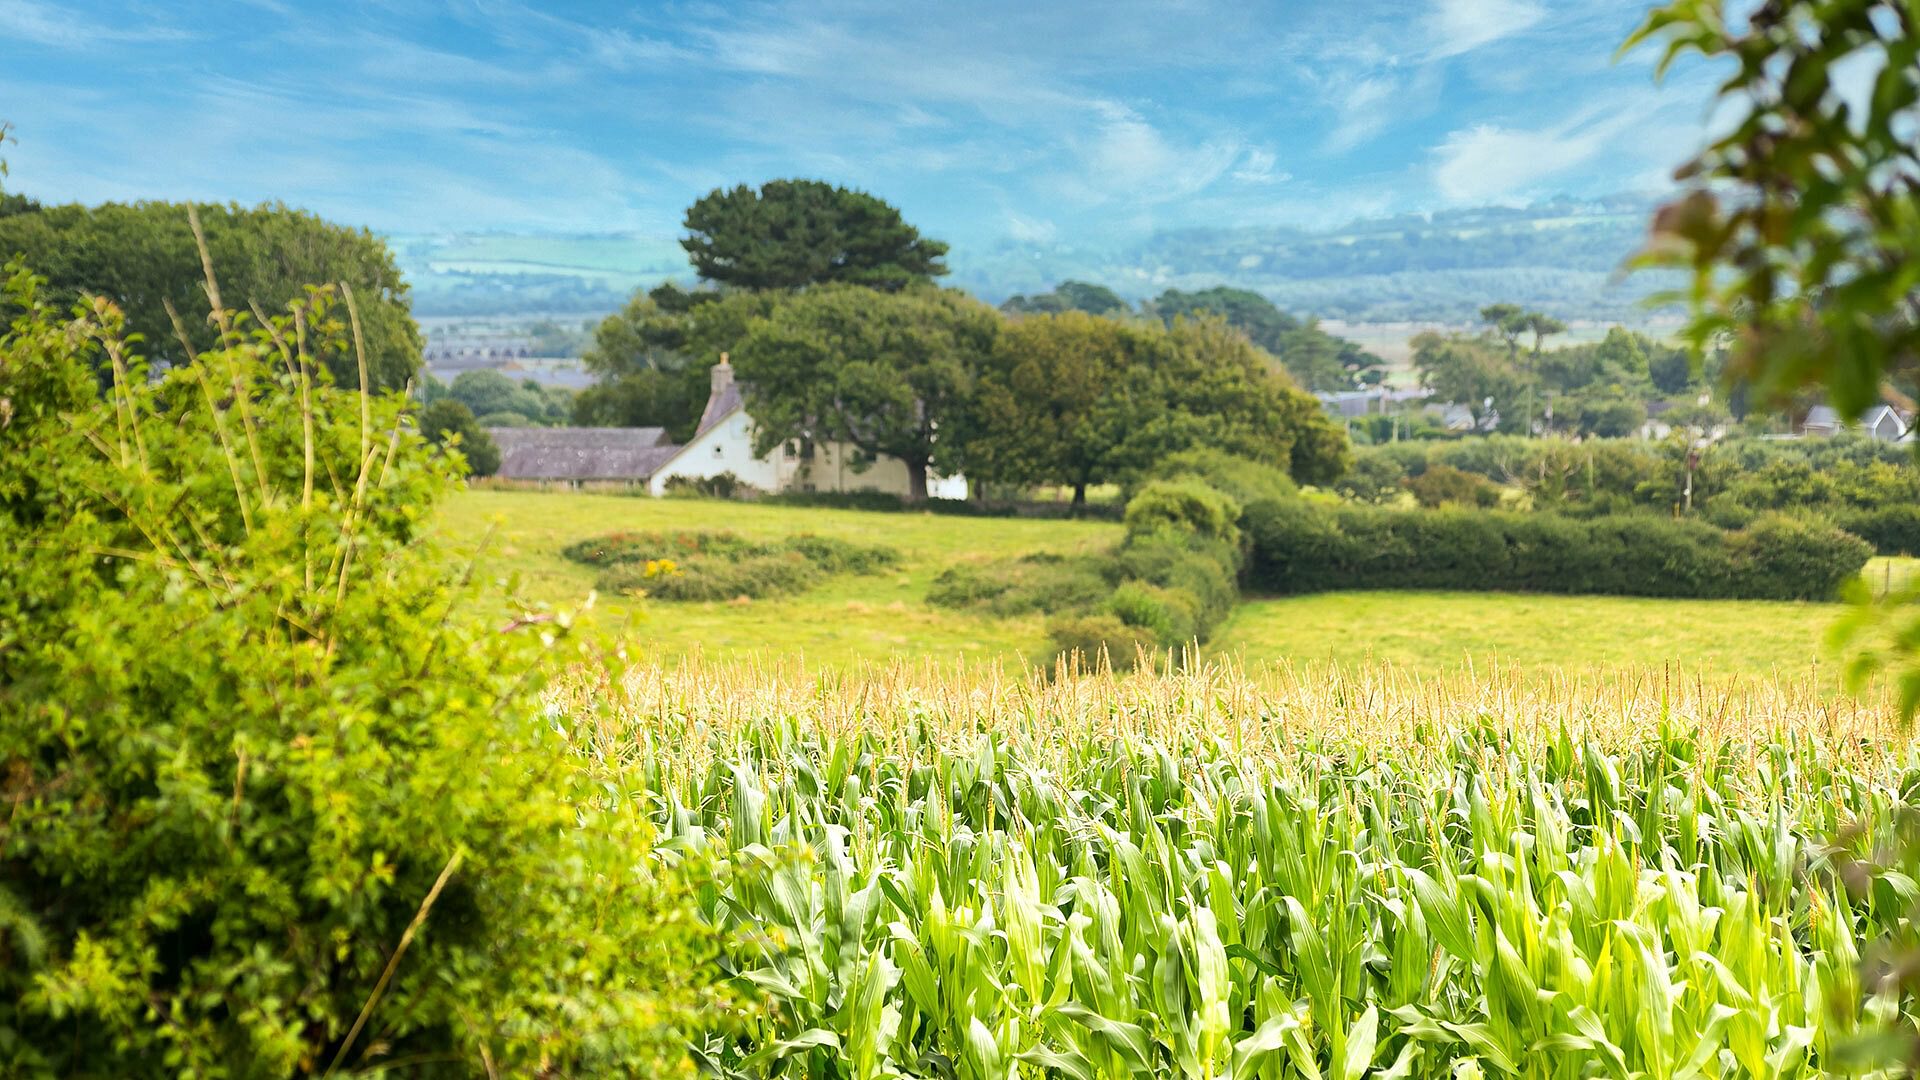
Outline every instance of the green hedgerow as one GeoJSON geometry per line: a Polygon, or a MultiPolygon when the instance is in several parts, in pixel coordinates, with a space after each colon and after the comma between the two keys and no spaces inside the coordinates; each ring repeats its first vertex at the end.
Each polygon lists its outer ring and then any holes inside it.
{"type": "Polygon", "coordinates": [[[266,326],[220,310],[220,345],[151,378],[105,300],[64,319],[37,299],[37,280],[15,267],[6,286],[0,348],[0,715],[0,781],[10,809],[0,820],[0,1076],[230,1077],[396,1069],[415,1075],[682,1075],[687,1029],[715,1006],[706,982],[714,950],[676,877],[648,859],[646,808],[585,785],[569,731],[540,708],[543,663],[573,635],[568,614],[528,610],[503,630],[465,614],[476,587],[460,580],[426,526],[458,463],[430,452],[399,399],[332,387],[323,361],[348,338],[321,290],[266,326]]]}

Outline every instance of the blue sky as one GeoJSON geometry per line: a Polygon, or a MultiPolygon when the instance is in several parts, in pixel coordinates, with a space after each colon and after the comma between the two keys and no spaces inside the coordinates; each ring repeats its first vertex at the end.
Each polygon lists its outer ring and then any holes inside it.
{"type": "Polygon", "coordinates": [[[1700,139],[1711,89],[1707,71],[1681,69],[1656,88],[1650,53],[1612,60],[1647,5],[1606,0],[1313,0],[1309,2],[906,3],[877,0],[599,5],[501,0],[294,2],[0,0],[0,117],[16,125],[8,188],[49,200],[278,199],[385,232],[464,230],[675,233],[683,207],[713,186],[802,174],[862,187],[895,202],[926,232],[961,245],[1001,240],[1093,244],[1162,227],[1277,223],[1329,227],[1360,216],[1654,189],[1700,139]]]}

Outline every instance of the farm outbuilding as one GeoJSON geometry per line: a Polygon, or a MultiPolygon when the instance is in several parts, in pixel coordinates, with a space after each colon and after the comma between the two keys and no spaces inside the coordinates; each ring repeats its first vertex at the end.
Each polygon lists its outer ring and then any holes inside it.
{"type": "Polygon", "coordinates": [[[501,465],[496,475],[504,479],[580,483],[644,483],[681,448],[671,443],[663,427],[630,428],[530,427],[526,428],[492,428],[487,431],[501,450],[501,465]]]}

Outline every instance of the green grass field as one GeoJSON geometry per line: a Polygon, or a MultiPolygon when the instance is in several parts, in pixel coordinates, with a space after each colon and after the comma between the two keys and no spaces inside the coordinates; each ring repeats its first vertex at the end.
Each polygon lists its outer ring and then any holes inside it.
{"type": "MultiPolygon", "coordinates": [[[[941,570],[958,562],[1043,550],[1065,552],[1098,548],[1118,541],[1119,527],[1109,523],[965,518],[588,494],[479,490],[459,494],[444,511],[443,525],[456,537],[477,538],[493,528],[479,568],[488,581],[518,575],[524,597],[557,604],[576,602],[594,588],[595,571],[561,558],[559,550],[573,541],[614,531],[650,529],[729,530],[762,537],[807,532],[898,548],[906,558],[896,574],[839,578],[800,596],[760,601],[636,604],[626,597],[602,597],[603,623],[642,642],[663,660],[692,656],[833,665],[899,659],[996,661],[1013,667],[1032,660],[1044,644],[1043,617],[1001,619],[934,608],[924,602],[928,585],[941,570]]],[[[1357,592],[1246,601],[1232,616],[1209,650],[1247,664],[1384,661],[1416,671],[1453,671],[1467,664],[1570,671],[1671,665],[1703,675],[1829,675],[1836,669],[1822,642],[1837,610],[1833,605],[1748,601],[1687,601],[1508,594],[1357,592]]],[[[1877,584],[1911,573],[1914,560],[1875,560],[1866,575],[1877,584]]]]}
{"type": "Polygon", "coordinates": [[[602,597],[603,623],[624,629],[669,660],[696,654],[722,659],[803,660],[828,665],[911,656],[1020,662],[1041,647],[1044,618],[1000,619],[933,608],[923,601],[932,577],[956,562],[1040,551],[1069,552],[1103,547],[1119,540],[1119,526],[1107,523],[961,518],[924,514],[880,513],[612,495],[475,490],[457,495],[444,511],[444,524],[453,536],[478,538],[494,527],[479,568],[491,580],[517,573],[525,597],[557,604],[577,601],[594,588],[595,570],[563,559],[559,550],[574,541],[615,531],[656,529],[731,530],[748,536],[780,536],[806,532],[898,548],[905,557],[899,573],[838,578],[797,597],[730,603],[633,603],[621,597],[602,597]]]}

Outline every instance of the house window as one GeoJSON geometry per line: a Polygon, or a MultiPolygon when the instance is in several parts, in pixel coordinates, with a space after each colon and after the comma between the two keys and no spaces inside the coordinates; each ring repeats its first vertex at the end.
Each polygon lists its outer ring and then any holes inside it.
{"type": "Polygon", "coordinates": [[[717,459],[723,455],[723,446],[717,444],[714,448],[714,455],[717,459]]]}

